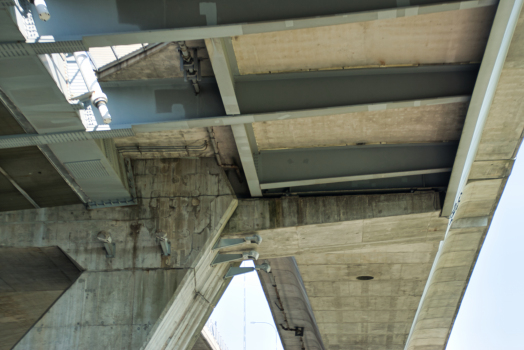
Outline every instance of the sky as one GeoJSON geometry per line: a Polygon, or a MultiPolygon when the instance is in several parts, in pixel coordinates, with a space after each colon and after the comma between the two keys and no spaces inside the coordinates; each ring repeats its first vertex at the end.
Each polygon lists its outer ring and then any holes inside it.
{"type": "Polygon", "coordinates": [[[517,160],[500,201],[484,244],[473,272],[448,343],[447,350],[491,350],[495,349],[512,350],[524,350],[524,201],[524,160],[521,155],[517,160]]]}
{"type": "MultiPolygon", "coordinates": [[[[450,337],[446,350],[524,350],[524,180],[524,160],[518,158],[500,201],[484,244],[473,272],[450,337]]],[[[246,287],[246,350],[282,350],[282,345],[279,338],[275,348],[275,334],[274,323],[257,274],[253,272],[234,278],[211,316],[212,321],[217,321],[219,332],[230,350],[243,350],[244,318],[244,282],[246,287]],[[267,322],[267,324],[250,322],[267,322]]],[[[243,266],[253,266],[252,261],[246,261],[243,266]]]]}
{"type": "MultiPolygon", "coordinates": [[[[254,271],[249,273],[234,277],[209,319],[217,322],[219,332],[222,338],[227,345],[229,350],[244,350],[243,344],[244,334],[244,283],[246,287],[246,350],[283,350],[281,342],[276,330],[274,322],[268,304],[258,277],[257,273],[254,271]],[[253,322],[267,322],[265,323],[251,323],[253,322]]],[[[244,267],[253,267],[253,261],[244,261],[241,266],[244,267]]]]}

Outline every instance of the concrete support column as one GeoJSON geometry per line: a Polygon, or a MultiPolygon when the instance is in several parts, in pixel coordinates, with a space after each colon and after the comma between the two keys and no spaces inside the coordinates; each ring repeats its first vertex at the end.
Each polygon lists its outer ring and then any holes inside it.
{"type": "Polygon", "coordinates": [[[83,272],[38,321],[14,348],[18,350],[61,349],[189,349],[195,342],[206,319],[226,285],[223,279],[229,265],[224,264],[211,268],[210,263],[214,255],[211,248],[237,204],[226,176],[213,159],[186,160],[165,159],[161,160],[138,160],[133,164],[139,204],[134,207],[115,207],[88,211],[82,205],[0,213],[0,250],[31,247],[58,247],[74,261],[83,272]],[[108,244],[114,251],[114,257],[109,257],[104,243],[96,237],[102,230],[112,238],[108,244]],[[164,255],[158,237],[165,237],[170,244],[171,256],[164,255]]]}

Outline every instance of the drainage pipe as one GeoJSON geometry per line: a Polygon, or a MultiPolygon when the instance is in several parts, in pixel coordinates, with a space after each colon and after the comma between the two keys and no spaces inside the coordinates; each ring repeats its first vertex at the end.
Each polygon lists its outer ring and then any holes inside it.
{"type": "Polygon", "coordinates": [[[75,52],[74,55],[76,61],[78,65],[83,78],[91,95],[91,102],[99,111],[103,119],[104,123],[108,124],[111,123],[111,116],[108,110],[107,105],[108,98],[103,92],[99,83],[98,82],[96,75],[92,68],[90,60],[88,56],[87,52],[75,52]]]}

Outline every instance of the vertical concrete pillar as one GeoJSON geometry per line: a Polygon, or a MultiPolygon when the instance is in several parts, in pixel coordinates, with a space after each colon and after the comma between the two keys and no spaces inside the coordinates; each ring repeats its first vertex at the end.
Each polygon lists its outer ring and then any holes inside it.
{"type": "Polygon", "coordinates": [[[228,266],[209,267],[213,254],[211,248],[236,206],[237,201],[230,187],[226,176],[213,159],[186,160],[175,159],[139,160],[133,164],[139,205],[131,207],[115,207],[88,211],[82,206],[73,206],[0,213],[0,248],[12,247],[58,247],[84,270],[81,275],[47,311],[14,348],[18,350],[63,349],[187,349],[194,343],[217,298],[225,287],[223,277],[228,266]],[[110,245],[114,244],[114,257],[108,257],[104,245],[96,236],[102,231],[111,237],[110,245]],[[170,244],[171,256],[164,256],[158,236],[164,236],[170,244]]]}

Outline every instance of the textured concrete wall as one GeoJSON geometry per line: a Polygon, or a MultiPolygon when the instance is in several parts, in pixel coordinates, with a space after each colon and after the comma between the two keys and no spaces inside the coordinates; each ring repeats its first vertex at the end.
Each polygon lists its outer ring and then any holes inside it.
{"type": "MultiPolygon", "coordinates": [[[[397,194],[318,197],[292,197],[277,199],[241,200],[238,208],[224,229],[224,234],[230,237],[239,237],[258,233],[264,240],[264,244],[250,247],[260,252],[260,258],[271,258],[293,256],[304,254],[352,250],[387,243],[412,243],[434,239],[441,239],[448,220],[439,216],[440,210],[439,193],[427,192],[397,194]]],[[[232,248],[228,251],[238,250],[238,248],[232,248]]]]}
{"type": "Polygon", "coordinates": [[[340,146],[363,144],[376,144],[413,143],[454,141],[459,140],[468,106],[467,102],[454,103],[416,107],[370,111],[315,117],[252,123],[259,150],[340,146]]]}
{"type": "MultiPolygon", "coordinates": [[[[277,309],[273,309],[275,320],[286,328],[305,327],[306,335],[302,340],[308,344],[306,348],[335,350],[356,349],[380,349],[399,350],[403,349],[440,241],[444,238],[448,220],[439,216],[440,212],[439,194],[435,192],[302,198],[297,197],[257,200],[243,200],[223,231],[227,237],[240,237],[257,233],[264,239],[260,246],[251,246],[260,253],[260,258],[276,264],[270,278],[261,273],[266,293],[272,304],[277,303],[277,309]],[[294,276],[280,262],[284,256],[295,256],[301,278],[299,282],[293,280],[294,276]],[[306,300],[308,299],[317,322],[312,321],[306,300]],[[307,299],[298,297],[300,287],[307,291],[307,299]],[[373,280],[358,280],[359,276],[372,276],[373,280]]],[[[289,349],[302,349],[302,344],[296,337],[287,342],[289,349]]],[[[240,250],[233,247],[229,251],[240,250]]]]}
{"type": "Polygon", "coordinates": [[[81,272],[69,258],[58,247],[48,247],[44,248],[0,248],[0,350],[10,350],[16,343],[46,311],[52,304],[77,278],[81,272]]]}
{"type": "Polygon", "coordinates": [[[494,215],[500,198],[503,192],[524,133],[524,114],[522,108],[524,69],[524,13],[520,12],[517,24],[498,83],[493,101],[487,117],[475,159],[468,177],[468,182],[463,191],[449,231],[439,252],[440,258],[435,262],[434,273],[428,281],[426,294],[419,308],[419,315],[414,321],[413,330],[405,350],[441,350],[445,348],[477,258],[494,215]]]}
{"type": "Polygon", "coordinates": [[[157,345],[161,341],[169,349],[190,347],[198,336],[201,326],[212,307],[217,295],[225,286],[222,278],[228,266],[212,269],[209,264],[210,247],[237,204],[223,171],[216,164],[214,158],[196,160],[147,160],[134,162],[134,170],[139,206],[109,208],[87,211],[82,205],[46,209],[0,213],[0,247],[39,247],[58,246],[85,270],[79,278],[17,345],[15,349],[92,349],[97,348],[120,349],[141,349],[152,337],[157,345]],[[101,230],[109,232],[116,246],[115,258],[107,258],[103,245],[96,237],[101,230]],[[159,232],[165,232],[171,243],[172,253],[170,257],[162,256],[156,237],[159,232]],[[173,305],[177,306],[175,315],[167,318],[171,324],[166,328],[164,316],[173,305]],[[182,322],[188,322],[190,326],[180,327],[182,322]],[[172,337],[178,338],[168,345],[172,337]]]}
{"type": "Polygon", "coordinates": [[[384,19],[330,26],[237,36],[233,38],[233,45],[239,68],[240,74],[255,74],[302,70],[355,68],[367,66],[407,65],[467,62],[479,62],[482,57],[495,11],[495,6],[477,8],[384,19]]]}

